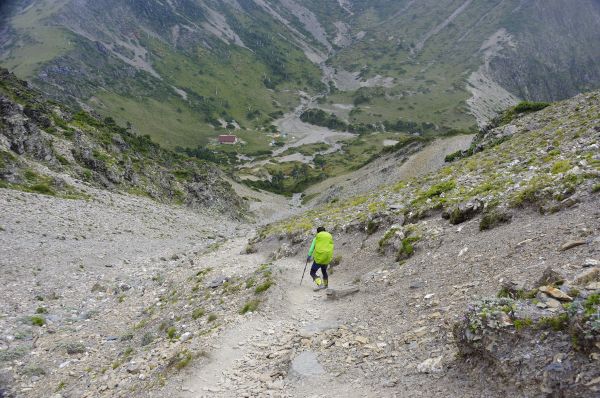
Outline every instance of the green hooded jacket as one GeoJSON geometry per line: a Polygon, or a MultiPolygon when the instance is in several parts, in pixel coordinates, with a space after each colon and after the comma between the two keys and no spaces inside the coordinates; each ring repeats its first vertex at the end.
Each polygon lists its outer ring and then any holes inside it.
{"type": "Polygon", "coordinates": [[[324,232],[319,232],[313,240],[308,255],[313,257],[315,262],[320,265],[328,265],[332,261],[334,249],[333,237],[330,233],[323,231],[324,232]]]}

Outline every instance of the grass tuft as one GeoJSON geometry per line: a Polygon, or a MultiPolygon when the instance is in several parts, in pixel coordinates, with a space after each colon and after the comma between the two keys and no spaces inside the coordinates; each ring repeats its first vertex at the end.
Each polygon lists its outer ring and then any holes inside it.
{"type": "Polygon", "coordinates": [[[255,299],[248,302],[244,305],[240,311],[240,314],[245,314],[248,312],[255,312],[257,309],[260,303],[260,301],[255,299]]]}
{"type": "Polygon", "coordinates": [[[264,282],[256,287],[255,292],[257,295],[266,291],[271,287],[273,283],[272,280],[268,280],[264,282]]]}

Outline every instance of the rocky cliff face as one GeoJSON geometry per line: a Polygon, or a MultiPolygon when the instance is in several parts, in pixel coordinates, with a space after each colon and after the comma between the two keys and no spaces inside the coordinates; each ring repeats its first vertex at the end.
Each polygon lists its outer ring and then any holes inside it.
{"type": "Polygon", "coordinates": [[[1,187],[61,196],[86,197],[81,185],[81,181],[102,188],[148,196],[159,201],[187,205],[193,208],[217,210],[238,217],[243,209],[243,202],[223,179],[220,171],[210,164],[180,156],[160,148],[146,136],[136,136],[126,129],[118,126],[109,118],[103,120],[83,111],[76,111],[46,100],[3,68],[0,72],[0,182],[1,187]]]}
{"type": "Polygon", "coordinates": [[[581,92],[589,91],[597,88],[600,80],[600,44],[600,2],[589,0],[580,3],[578,7],[569,6],[569,3],[558,1],[537,1],[523,2],[514,20],[504,19],[507,26],[512,29],[516,42],[514,48],[508,48],[491,61],[491,74],[497,82],[519,98],[530,100],[552,101],[571,97],[581,92]],[[537,21],[527,17],[535,15],[537,21]]]}

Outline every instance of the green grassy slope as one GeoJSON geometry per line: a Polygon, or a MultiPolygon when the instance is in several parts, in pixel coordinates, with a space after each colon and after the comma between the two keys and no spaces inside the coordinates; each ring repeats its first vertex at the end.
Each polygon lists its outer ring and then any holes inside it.
{"type": "MultiPolygon", "coordinates": [[[[22,78],[32,79],[34,83],[55,98],[75,104],[80,101],[87,102],[104,114],[114,116],[123,123],[131,122],[134,131],[143,132],[167,147],[203,145],[220,133],[218,119],[235,120],[243,127],[253,130],[269,126],[276,114],[290,110],[297,97],[291,103],[289,90],[322,91],[319,68],[309,62],[293,41],[286,39],[287,29],[259,9],[253,8],[245,12],[219,3],[215,6],[227,23],[236,28],[236,33],[248,48],[226,43],[215,36],[199,31],[187,36],[183,34],[177,46],[173,46],[170,25],[195,23],[199,27],[208,18],[200,5],[183,1],[179,6],[185,8],[187,19],[165,5],[149,5],[134,1],[125,5],[108,0],[89,4],[83,10],[72,4],[62,7],[66,2],[51,2],[40,0],[25,12],[14,16],[11,21],[14,36],[20,41],[13,44],[1,62],[22,78]],[[91,40],[93,35],[111,44],[115,37],[147,51],[145,62],[151,66],[160,77],[127,64],[112,54],[105,45],[91,40]],[[63,27],[65,18],[81,18],[80,24],[93,24],[84,35],[74,33],[63,27]],[[177,93],[173,87],[186,92],[187,99],[177,93]]],[[[134,53],[121,46],[120,54],[137,62],[134,53]]]]}

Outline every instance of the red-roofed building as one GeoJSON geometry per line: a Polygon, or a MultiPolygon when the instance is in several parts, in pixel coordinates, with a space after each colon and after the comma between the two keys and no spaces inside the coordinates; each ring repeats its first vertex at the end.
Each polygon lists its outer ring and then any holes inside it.
{"type": "Polygon", "coordinates": [[[227,144],[232,145],[237,143],[238,141],[238,137],[234,135],[220,135],[219,134],[218,139],[219,144],[227,144]]]}

